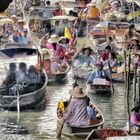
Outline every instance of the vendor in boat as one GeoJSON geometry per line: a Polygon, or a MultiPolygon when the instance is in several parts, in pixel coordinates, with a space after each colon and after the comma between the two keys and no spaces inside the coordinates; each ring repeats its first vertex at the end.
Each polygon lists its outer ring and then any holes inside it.
{"type": "Polygon", "coordinates": [[[84,66],[89,67],[90,67],[94,65],[95,60],[93,60],[93,57],[91,55],[92,51],[91,47],[86,47],[82,49],[82,52],[76,54],[73,59],[73,66],[76,67],[86,67],[84,66]]]}
{"type": "Polygon", "coordinates": [[[133,131],[137,132],[140,131],[140,102],[137,102],[132,110],[131,109],[132,112],[130,116],[130,125],[132,129],[132,133],[133,131]]]}
{"type": "Polygon", "coordinates": [[[73,126],[88,126],[90,121],[90,119],[87,112],[87,97],[83,91],[82,88],[78,87],[76,87],[72,90],[70,90],[70,95],[74,97],[72,98],[70,103],[67,109],[65,110],[64,115],[64,121],[70,125],[73,126]]]}
{"type": "Polygon", "coordinates": [[[96,64],[96,68],[97,66],[96,70],[93,70],[90,75],[87,81],[87,84],[90,84],[94,82],[92,81],[96,78],[100,78],[105,79],[108,81],[110,81],[110,77],[108,73],[104,70],[103,69],[104,66],[102,61],[98,61],[96,64]]]}
{"type": "Polygon", "coordinates": [[[124,34],[124,37],[125,41],[129,44],[126,44],[126,48],[130,46],[130,39],[134,37],[139,37],[140,35],[139,33],[135,31],[135,25],[134,24],[130,24],[129,29],[126,30],[124,34]]]}
{"type": "Polygon", "coordinates": [[[60,2],[55,2],[56,11],[55,9],[54,14],[54,16],[58,16],[62,15],[62,12],[61,7],[59,3],[60,2]]]}

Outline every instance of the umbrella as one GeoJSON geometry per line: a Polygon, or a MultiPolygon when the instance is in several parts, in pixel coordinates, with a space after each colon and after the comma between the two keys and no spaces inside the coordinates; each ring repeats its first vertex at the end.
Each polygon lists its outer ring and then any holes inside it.
{"type": "Polygon", "coordinates": [[[70,16],[64,15],[60,15],[62,16],[55,16],[49,19],[55,20],[59,20],[59,19],[63,20],[66,19],[71,21],[77,19],[77,17],[70,16]]]}
{"type": "Polygon", "coordinates": [[[0,25],[3,25],[7,23],[13,23],[15,22],[11,19],[9,18],[5,18],[0,20],[0,25]]]}

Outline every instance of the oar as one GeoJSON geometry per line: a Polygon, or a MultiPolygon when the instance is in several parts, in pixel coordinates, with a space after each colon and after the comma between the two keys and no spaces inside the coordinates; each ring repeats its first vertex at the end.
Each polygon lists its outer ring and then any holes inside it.
{"type": "Polygon", "coordinates": [[[108,64],[110,73],[110,77],[112,89],[113,91],[112,90],[113,93],[111,94],[114,94],[114,87],[112,77],[112,69],[108,60],[108,64]]]}
{"type": "MultiPolygon", "coordinates": [[[[57,134],[57,138],[60,138],[61,136],[62,130],[65,122],[64,119],[61,125],[58,133],[57,134]]],[[[72,97],[70,94],[70,98],[68,102],[68,106],[70,104],[72,97]]],[[[79,76],[77,76],[73,85],[77,83],[78,77],[79,76]]],[[[76,86],[73,86],[74,89],[76,86]]]]}

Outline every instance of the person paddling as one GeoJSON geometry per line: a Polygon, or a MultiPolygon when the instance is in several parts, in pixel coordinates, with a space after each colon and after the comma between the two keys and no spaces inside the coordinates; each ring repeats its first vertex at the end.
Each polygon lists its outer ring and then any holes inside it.
{"type": "Polygon", "coordinates": [[[70,95],[74,97],[72,98],[70,103],[68,107],[64,113],[64,119],[65,123],[67,123],[73,126],[88,126],[90,121],[89,114],[88,116],[87,109],[87,97],[86,95],[80,87],[76,86],[73,90],[70,90],[70,95]]]}

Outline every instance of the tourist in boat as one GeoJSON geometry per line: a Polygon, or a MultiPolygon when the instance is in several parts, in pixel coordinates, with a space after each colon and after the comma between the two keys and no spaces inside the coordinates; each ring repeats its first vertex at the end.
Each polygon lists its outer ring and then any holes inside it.
{"type": "Polygon", "coordinates": [[[21,32],[19,32],[19,43],[24,44],[25,42],[24,43],[24,38],[21,32]]]}
{"type": "Polygon", "coordinates": [[[19,43],[20,42],[19,33],[18,35],[18,30],[14,29],[12,35],[10,35],[8,39],[10,41],[8,42],[15,43],[19,43]]]}
{"type": "Polygon", "coordinates": [[[33,44],[32,43],[31,37],[28,35],[28,30],[26,29],[24,29],[24,35],[23,33],[24,40],[24,44],[29,45],[33,44]]]}
{"type": "Polygon", "coordinates": [[[96,6],[96,1],[94,0],[92,0],[91,3],[88,4],[86,9],[83,11],[87,13],[87,18],[92,19],[99,19],[100,17],[100,12],[98,8],[96,6]]]}
{"type": "Polygon", "coordinates": [[[140,102],[137,102],[134,107],[131,111],[133,111],[130,116],[130,125],[132,128],[132,133],[134,131],[138,132],[140,129],[140,102]]]}
{"type": "Polygon", "coordinates": [[[92,50],[90,47],[87,47],[85,48],[82,49],[82,52],[79,53],[74,56],[73,61],[74,61],[73,64],[74,67],[86,67],[84,66],[88,67],[93,66],[95,61],[95,59],[94,61],[92,56],[91,58],[91,54],[92,50]]]}
{"type": "Polygon", "coordinates": [[[111,46],[106,46],[104,51],[102,52],[101,56],[101,60],[104,61],[108,60],[109,59],[109,55],[111,52],[111,46]]]}
{"type": "Polygon", "coordinates": [[[18,29],[20,32],[24,32],[24,28],[25,30],[24,25],[25,24],[24,20],[20,19],[19,21],[18,19],[18,29]]]}
{"type": "Polygon", "coordinates": [[[67,109],[65,110],[64,115],[64,119],[65,123],[67,123],[72,126],[88,126],[90,121],[90,119],[87,112],[87,97],[83,91],[82,88],[78,87],[76,87],[72,90],[70,90],[70,95],[74,97],[72,98],[70,103],[67,109]]]}
{"type": "Polygon", "coordinates": [[[6,87],[7,86],[13,84],[15,81],[16,83],[16,74],[17,68],[16,63],[10,63],[9,65],[9,69],[7,73],[6,78],[3,83],[6,87]]]}
{"type": "Polygon", "coordinates": [[[19,68],[16,74],[16,76],[17,82],[22,83],[20,82],[27,81],[28,81],[27,72],[27,67],[26,63],[22,62],[19,63],[19,68]]]}
{"type": "Polygon", "coordinates": [[[140,35],[139,33],[135,31],[135,25],[134,24],[130,24],[129,29],[126,30],[124,34],[124,38],[125,40],[128,44],[126,46],[127,48],[130,44],[130,39],[134,37],[139,37],[140,35]]]}
{"type": "Polygon", "coordinates": [[[108,81],[110,81],[110,77],[108,73],[104,70],[103,69],[104,66],[102,61],[98,61],[96,64],[96,70],[93,70],[90,75],[87,81],[87,84],[93,83],[93,81],[95,78],[99,78],[106,79],[108,81]]]}
{"type": "Polygon", "coordinates": [[[38,74],[35,66],[34,65],[30,65],[28,71],[28,77],[29,79],[31,84],[35,84],[40,82],[39,74],[38,74]]]}

